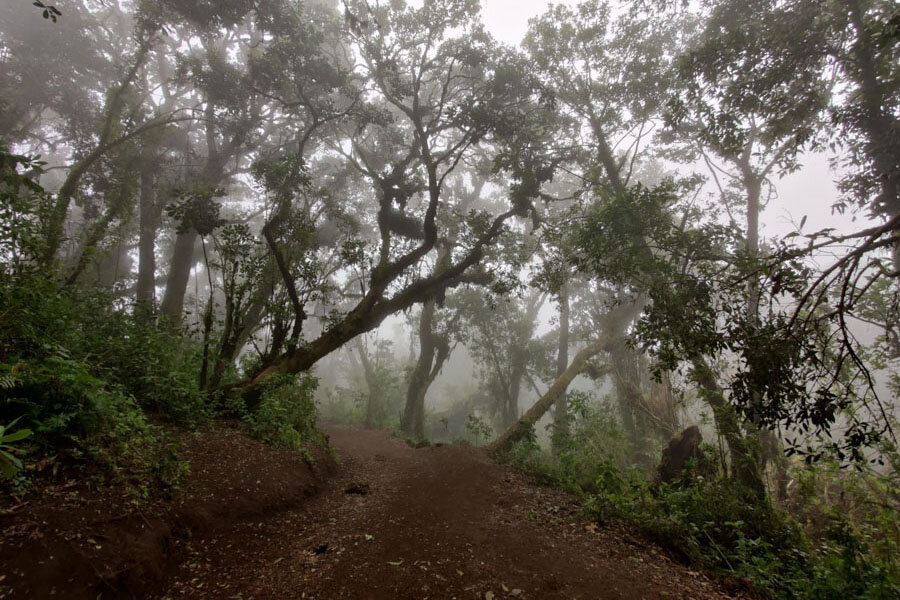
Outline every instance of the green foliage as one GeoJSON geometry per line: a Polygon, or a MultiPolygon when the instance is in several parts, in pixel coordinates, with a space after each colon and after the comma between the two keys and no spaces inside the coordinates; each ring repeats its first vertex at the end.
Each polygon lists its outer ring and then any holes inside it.
{"type": "MultiPolygon", "coordinates": [[[[197,350],[185,342],[178,332],[145,324],[126,311],[111,308],[110,299],[101,293],[75,295],[57,288],[56,283],[38,274],[28,274],[19,278],[0,280],[0,302],[9,309],[0,320],[0,331],[5,341],[0,351],[0,360],[7,370],[17,366],[23,380],[17,388],[5,390],[5,394],[40,407],[41,412],[60,410],[58,419],[64,419],[68,385],[72,385],[73,398],[93,387],[117,390],[133,399],[131,401],[164,419],[186,424],[195,423],[205,416],[204,401],[197,388],[195,370],[197,350]]],[[[81,400],[72,400],[72,406],[81,406],[81,400]]]]}
{"type": "Polygon", "coordinates": [[[47,219],[51,205],[51,197],[37,182],[37,178],[42,174],[45,163],[34,157],[11,154],[0,145],[0,261],[7,273],[19,272],[31,261],[41,254],[44,248],[44,241],[41,235],[41,223],[47,219]]]}
{"type": "Polygon", "coordinates": [[[215,199],[225,195],[224,190],[199,187],[178,192],[178,200],[166,207],[166,213],[178,223],[177,232],[183,233],[193,229],[202,236],[206,236],[210,234],[217,228],[223,224],[220,214],[221,205],[215,199]]]}
{"type": "Polygon", "coordinates": [[[754,493],[726,480],[710,480],[677,489],[663,486],[650,495],[646,487],[630,486],[620,493],[619,515],[631,520],[692,563],[726,571],[740,578],[748,578],[761,589],[773,592],[795,588],[807,562],[809,547],[798,525],[768,503],[759,500],[754,493]]]}
{"type": "Polygon", "coordinates": [[[835,515],[830,521],[823,541],[818,549],[819,560],[814,566],[809,597],[818,599],[837,600],[845,598],[878,599],[896,598],[900,593],[900,570],[897,563],[896,553],[886,556],[873,553],[871,543],[877,543],[879,536],[877,532],[864,533],[855,528],[845,516],[835,515]]]}
{"type": "Polygon", "coordinates": [[[244,418],[252,435],[264,442],[301,451],[308,457],[308,448],[310,444],[322,444],[321,436],[316,427],[316,409],[313,397],[319,381],[307,374],[300,376],[278,375],[268,378],[263,385],[262,401],[255,411],[244,418]]]}
{"type": "Polygon", "coordinates": [[[816,588],[820,596],[826,598],[853,597],[875,598],[896,596],[900,578],[900,480],[900,456],[893,444],[881,447],[881,456],[886,464],[878,470],[863,467],[852,470],[841,469],[838,461],[824,461],[814,464],[799,465],[794,471],[796,484],[787,502],[788,507],[801,521],[823,559],[816,572],[816,588]]]}
{"type": "Polygon", "coordinates": [[[479,445],[482,440],[488,440],[492,434],[493,429],[484,419],[477,415],[471,414],[467,416],[466,424],[466,428],[469,433],[475,440],[475,445],[479,445]]]}
{"type": "Polygon", "coordinates": [[[109,298],[102,294],[75,294],[59,288],[57,283],[38,273],[25,271],[17,275],[0,277],[0,303],[6,308],[0,317],[0,420],[21,419],[33,429],[32,444],[38,452],[59,453],[100,463],[108,473],[133,483],[142,495],[177,484],[185,469],[159,427],[149,424],[146,413],[153,413],[161,419],[191,425],[208,415],[204,398],[196,388],[195,351],[185,344],[177,333],[148,326],[124,310],[113,308],[109,298]]]}
{"type": "Polygon", "coordinates": [[[558,477],[565,488],[578,492],[592,489],[594,482],[610,468],[625,470],[630,469],[635,449],[630,446],[627,433],[622,427],[609,402],[598,404],[588,403],[579,392],[570,392],[568,396],[571,415],[569,419],[569,436],[561,436],[554,431],[554,439],[558,477]]]}
{"type": "Polygon", "coordinates": [[[0,425],[0,476],[7,478],[13,478],[22,468],[22,461],[16,456],[17,450],[13,444],[31,436],[33,432],[29,429],[24,429],[11,430],[19,419],[17,419],[5,426],[0,425]]]}
{"type": "MultiPolygon", "coordinates": [[[[581,427],[573,430],[572,441],[554,456],[542,451],[533,434],[514,445],[508,459],[544,484],[562,487],[582,496],[586,515],[602,521],[619,519],[631,523],[689,563],[714,570],[748,583],[757,594],[773,598],[896,598],[900,576],[897,561],[897,511],[890,506],[875,517],[850,523],[847,516],[855,513],[843,509],[819,513],[820,530],[803,529],[795,518],[732,481],[689,474],[691,485],[677,487],[651,484],[639,470],[623,466],[623,454],[607,451],[624,438],[615,421],[607,421],[601,413],[583,420],[581,427]],[[590,445],[592,438],[601,443],[590,445]]],[[[809,498],[821,498],[821,488],[808,477],[800,481],[809,498]]],[[[845,498],[844,494],[834,490],[835,497],[845,498]]]]}
{"type": "Polygon", "coordinates": [[[554,452],[552,456],[541,450],[534,433],[515,443],[509,455],[510,462],[535,476],[542,483],[559,487],[580,495],[594,491],[598,480],[605,480],[612,474],[629,469],[632,451],[625,432],[614,415],[608,404],[598,406],[585,402],[578,393],[570,393],[569,398],[571,411],[568,436],[554,430],[554,452]]]}

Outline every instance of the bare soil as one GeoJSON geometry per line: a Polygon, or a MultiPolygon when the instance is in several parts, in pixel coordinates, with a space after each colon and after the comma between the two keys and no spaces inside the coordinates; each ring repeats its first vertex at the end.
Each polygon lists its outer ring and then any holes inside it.
{"type": "Polygon", "coordinates": [[[338,472],[321,494],[296,510],[241,523],[223,535],[187,540],[187,557],[163,599],[200,598],[436,599],[671,598],[720,599],[730,597],[717,583],[670,560],[661,550],[621,527],[598,527],[579,518],[577,501],[566,494],[532,485],[521,475],[491,461],[479,449],[445,446],[414,449],[384,433],[330,425],[327,430],[341,462],[338,472]]]}
{"type": "Polygon", "coordinates": [[[318,491],[335,466],[327,452],[313,448],[313,463],[307,463],[299,453],[267,446],[245,436],[238,425],[217,423],[211,430],[179,433],[180,457],[190,462],[190,474],[183,488],[174,498],[149,501],[134,497],[134,489],[121,484],[107,486],[96,473],[83,466],[48,469],[35,478],[34,491],[21,498],[0,496],[0,599],[63,598],[67,599],[148,598],[163,590],[185,558],[184,541],[229,530],[234,524],[264,514],[268,517],[301,504],[318,491]]]}
{"type": "Polygon", "coordinates": [[[267,447],[247,438],[235,427],[182,436],[183,455],[192,463],[190,482],[174,500],[135,507],[121,491],[60,475],[21,506],[6,504],[0,511],[0,598],[319,599],[438,599],[667,598],[722,599],[731,597],[720,584],[671,560],[658,548],[623,526],[598,526],[579,518],[577,500],[563,493],[533,485],[522,475],[490,460],[478,449],[452,446],[413,448],[385,433],[340,426],[325,427],[340,464],[321,452],[309,463],[297,453],[267,447]]]}

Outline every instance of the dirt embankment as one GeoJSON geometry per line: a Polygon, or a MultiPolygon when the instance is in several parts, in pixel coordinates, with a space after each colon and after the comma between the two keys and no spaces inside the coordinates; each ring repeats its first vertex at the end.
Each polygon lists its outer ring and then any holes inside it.
{"type": "Polygon", "coordinates": [[[235,523],[261,515],[273,515],[296,506],[315,494],[335,467],[332,458],[322,451],[314,451],[313,461],[308,465],[298,453],[266,446],[247,437],[236,428],[218,426],[211,430],[180,435],[180,457],[190,462],[190,473],[182,490],[170,501],[136,503],[123,487],[99,486],[82,472],[63,469],[55,476],[38,481],[39,491],[26,496],[21,502],[6,498],[0,509],[0,599],[13,598],[146,598],[162,590],[185,558],[187,540],[204,538],[232,528],[235,523]]]}

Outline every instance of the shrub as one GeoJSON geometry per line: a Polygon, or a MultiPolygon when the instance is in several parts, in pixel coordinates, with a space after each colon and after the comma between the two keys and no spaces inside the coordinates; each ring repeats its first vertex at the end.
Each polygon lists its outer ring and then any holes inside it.
{"type": "Polygon", "coordinates": [[[314,377],[306,374],[300,376],[288,375],[277,375],[269,378],[263,384],[262,399],[257,409],[244,418],[252,435],[264,442],[301,451],[309,458],[308,445],[322,443],[321,436],[316,426],[316,412],[314,397],[318,382],[314,377]]]}
{"type": "Polygon", "coordinates": [[[22,424],[35,430],[30,441],[38,452],[62,452],[71,457],[94,460],[115,476],[123,477],[143,488],[175,484],[179,476],[167,474],[184,469],[176,463],[169,467],[160,464],[174,460],[163,446],[161,429],[148,424],[147,410],[170,422],[193,423],[205,415],[205,404],[193,378],[190,351],[171,334],[141,323],[101,293],[78,294],[59,288],[58,284],[42,274],[24,271],[16,275],[0,274],[0,304],[6,308],[0,315],[0,423],[20,418],[22,424]]]}
{"type": "Polygon", "coordinates": [[[585,496],[585,512],[598,519],[620,518],[631,523],[689,563],[720,571],[749,583],[758,594],[775,598],[895,598],[899,589],[895,559],[872,552],[864,537],[843,518],[833,518],[823,543],[817,547],[810,543],[798,522],[766,500],[730,480],[697,478],[690,485],[678,487],[652,485],[634,471],[624,473],[607,460],[598,460],[599,475],[593,490],[585,496]]]}
{"type": "Polygon", "coordinates": [[[826,536],[817,553],[820,560],[815,563],[811,579],[810,597],[825,600],[841,600],[847,598],[878,600],[900,597],[900,574],[897,570],[897,559],[895,555],[886,556],[872,551],[868,537],[856,529],[844,515],[834,515],[826,531],[826,536]]]}
{"type": "MultiPolygon", "coordinates": [[[[555,446],[553,457],[543,452],[533,431],[512,446],[508,458],[514,465],[528,472],[541,483],[556,486],[580,495],[591,492],[599,492],[597,482],[606,480],[612,473],[631,472],[636,480],[643,479],[637,471],[630,471],[629,457],[631,453],[626,434],[607,405],[590,405],[583,399],[569,404],[576,414],[570,421],[568,435],[553,430],[551,437],[555,446]]],[[[575,394],[569,394],[570,400],[580,400],[575,394]]]]}

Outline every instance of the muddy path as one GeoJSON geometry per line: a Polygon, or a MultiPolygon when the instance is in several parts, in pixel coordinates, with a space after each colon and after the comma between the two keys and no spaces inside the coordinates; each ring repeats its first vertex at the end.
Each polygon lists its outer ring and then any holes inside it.
{"type": "Polygon", "coordinates": [[[629,598],[729,598],[715,582],[668,559],[661,550],[618,527],[599,528],[578,518],[576,501],[565,494],[531,485],[519,474],[492,462],[476,449],[460,447],[412,448],[385,433],[330,425],[326,430],[341,462],[337,473],[316,497],[294,509],[240,523],[218,535],[183,540],[186,559],[161,598],[179,598],[382,598],[386,599],[471,598],[629,598]]]}

